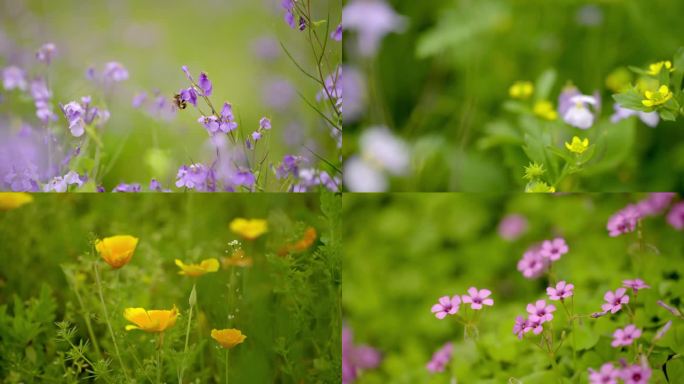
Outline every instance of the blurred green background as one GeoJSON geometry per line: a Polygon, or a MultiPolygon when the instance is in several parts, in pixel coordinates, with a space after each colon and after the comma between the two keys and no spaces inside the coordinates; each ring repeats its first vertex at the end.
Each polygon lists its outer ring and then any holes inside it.
{"type": "MultiPolygon", "coordinates": [[[[644,305],[637,310],[636,322],[645,329],[644,343],[648,345],[654,331],[672,318],[674,327],[658,345],[650,360],[654,370],[653,382],[665,383],[662,372],[657,372],[672,350],[684,352],[684,324],[655,303],[659,298],[681,308],[684,295],[684,237],[659,216],[643,220],[644,243],[655,246],[659,252],[636,253],[627,251],[637,240],[637,232],[610,239],[605,228],[608,219],[615,211],[646,196],[626,194],[591,194],[555,196],[520,194],[366,194],[344,195],[344,232],[343,309],[345,325],[353,331],[355,344],[368,344],[384,354],[379,369],[362,372],[359,383],[450,383],[449,372],[430,375],[425,367],[434,352],[448,341],[454,342],[454,369],[459,383],[504,383],[514,377],[525,383],[555,383],[548,358],[528,341],[519,341],[512,331],[516,316],[525,314],[525,304],[545,297],[546,277],[527,281],[515,267],[525,250],[534,243],[557,236],[564,236],[571,250],[552,267],[558,278],[575,284],[574,306],[577,312],[585,314],[600,311],[604,293],[621,285],[624,279],[642,278],[653,288],[639,292],[638,301],[644,305]],[[429,310],[441,295],[465,294],[470,286],[491,289],[495,304],[482,310],[478,344],[464,340],[463,327],[450,317],[439,321],[429,310]],[[516,241],[506,241],[496,233],[500,219],[510,213],[522,214],[528,221],[528,229],[516,241]]],[[[584,321],[586,332],[577,335],[579,347],[577,377],[567,383],[587,383],[587,367],[598,368],[604,361],[616,361],[617,352],[610,346],[612,331],[629,320],[623,316],[584,321]]],[[[558,303],[553,326],[557,330],[566,321],[562,306],[558,303]]],[[[561,369],[570,369],[572,357],[561,351],[561,369]]]]}
{"type": "MultiPolygon", "coordinates": [[[[209,335],[211,328],[239,328],[247,337],[244,343],[234,348],[230,356],[231,382],[324,383],[340,381],[340,287],[339,224],[340,198],[332,196],[272,194],[235,196],[231,194],[150,194],[138,195],[68,194],[36,194],[32,203],[12,211],[0,212],[0,339],[0,381],[7,383],[22,382],[43,382],[38,377],[63,377],[65,382],[70,382],[64,372],[75,363],[59,359],[66,349],[64,343],[55,341],[56,321],[66,320],[79,327],[74,342],[89,340],[84,318],[90,315],[98,343],[112,361],[110,381],[101,379],[96,382],[123,382],[120,367],[104,320],[93,274],[92,263],[99,260],[109,315],[125,364],[140,382],[148,382],[144,375],[156,376],[154,335],[139,331],[124,331],[123,308],[170,309],[175,303],[180,312],[176,325],[165,332],[165,382],[177,382],[176,370],[182,360],[188,316],[188,300],[193,282],[197,283],[197,311],[193,316],[184,382],[223,382],[224,353],[209,335]],[[231,241],[241,238],[229,230],[229,222],[236,217],[268,219],[270,231],[252,243],[242,240],[242,250],[254,260],[251,268],[226,268],[194,279],[179,275],[174,259],[196,263],[207,258],[221,258],[232,253],[231,241]],[[140,239],[131,263],[114,272],[92,253],[90,239],[128,233],[140,239]],[[309,250],[280,257],[276,254],[283,245],[299,240],[307,226],[313,226],[319,235],[309,250]],[[40,299],[35,310],[20,311],[16,306],[33,303],[46,286],[55,301],[40,299]],[[79,301],[63,270],[76,279],[83,305],[79,301]]],[[[97,357],[91,342],[85,354],[95,361],[97,357]]],[[[80,379],[91,383],[83,372],[80,379]]]]}
{"type": "MultiPolygon", "coordinates": [[[[187,65],[196,79],[200,71],[207,72],[214,88],[212,99],[215,105],[231,102],[238,121],[247,134],[255,130],[261,117],[268,116],[272,121],[270,161],[278,164],[284,154],[312,155],[301,146],[306,145],[328,159],[336,159],[335,143],[318,115],[298,96],[297,91],[314,103],[319,87],[301,73],[284,53],[278,42],[284,44],[302,66],[312,71],[313,62],[303,34],[285,24],[279,0],[254,0],[146,1],[122,0],[85,2],[74,0],[63,1],[26,0],[0,2],[0,31],[9,53],[23,48],[24,60],[35,67],[31,74],[41,74],[32,55],[43,43],[54,42],[59,52],[49,76],[54,89],[53,102],[65,103],[89,94],[98,102],[105,95],[85,78],[86,69],[93,65],[99,72],[107,61],[119,61],[129,70],[129,80],[117,84],[108,101],[111,118],[105,129],[105,165],[117,160],[104,180],[108,191],[120,182],[139,182],[145,186],[155,176],[167,187],[175,180],[176,171],[182,164],[213,159],[214,151],[207,144],[208,134],[197,121],[199,113],[191,108],[179,112],[172,122],[152,118],[142,111],[131,107],[131,101],[136,92],[157,90],[170,101],[178,90],[189,86],[180,66],[187,65]],[[270,83],[286,80],[292,89],[284,92],[291,101],[284,107],[273,107],[265,103],[270,83]],[[268,59],[254,53],[260,48],[267,53],[268,59]]],[[[340,21],[341,4],[337,0],[314,3],[315,14],[324,18],[329,15],[333,29],[340,21]]],[[[0,113],[7,108],[23,108],[28,116],[35,112],[31,101],[21,105],[0,106],[0,113]]],[[[333,63],[341,59],[341,45],[330,43],[329,52],[333,63]]],[[[66,123],[59,112],[59,124],[66,132],[66,123]]]]}
{"type": "MultiPolygon", "coordinates": [[[[613,112],[611,94],[605,85],[605,78],[617,68],[631,65],[640,67],[656,61],[671,59],[676,50],[684,44],[684,27],[679,16],[684,13],[684,2],[668,0],[643,1],[639,0],[439,0],[418,2],[409,0],[388,0],[396,12],[407,17],[408,25],[404,32],[388,34],[376,57],[366,61],[351,54],[345,55],[346,64],[361,68],[368,77],[371,99],[364,118],[346,126],[345,155],[357,152],[357,138],[367,126],[385,124],[414,147],[413,173],[392,183],[391,190],[462,191],[523,190],[522,166],[527,165],[521,148],[490,147],[482,140],[491,124],[513,116],[503,110],[502,104],[508,97],[508,87],[518,80],[535,80],[546,69],[555,68],[559,74],[550,100],[557,106],[556,95],[569,80],[587,95],[599,89],[603,102],[601,114],[606,117],[613,112]]],[[[654,130],[639,122],[634,140],[620,166],[586,182],[583,191],[656,191],[684,189],[684,123],[663,122],[654,130]]],[[[587,132],[572,128],[574,133],[581,136],[587,132]]],[[[356,37],[347,35],[345,41],[351,43],[356,37]]]]}

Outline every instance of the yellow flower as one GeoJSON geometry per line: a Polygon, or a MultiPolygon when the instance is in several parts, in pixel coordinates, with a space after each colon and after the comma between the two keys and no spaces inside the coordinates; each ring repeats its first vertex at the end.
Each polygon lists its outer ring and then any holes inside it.
{"type": "Polygon", "coordinates": [[[527,193],[552,193],[556,192],[555,187],[549,185],[542,181],[538,181],[540,182],[534,182],[530,183],[526,186],[525,191],[527,193]]]}
{"type": "Polygon", "coordinates": [[[533,112],[535,115],[544,119],[552,121],[557,119],[558,115],[556,111],[553,107],[552,103],[546,100],[539,100],[534,103],[533,112]]]}
{"type": "Polygon", "coordinates": [[[106,262],[114,269],[120,268],[128,263],[132,257],[138,243],[138,238],[128,235],[118,235],[116,236],[108,237],[100,240],[96,240],[95,246],[97,251],[104,260],[106,262]]]}
{"type": "Polygon", "coordinates": [[[614,92],[621,92],[629,88],[632,80],[632,74],[627,68],[621,67],[616,69],[609,74],[605,80],[606,87],[614,92]]]}
{"type": "Polygon", "coordinates": [[[253,240],[259,237],[268,231],[268,221],[261,219],[253,219],[235,218],[230,224],[230,230],[248,240],[253,240]]]}
{"type": "Polygon", "coordinates": [[[200,276],[206,273],[215,272],[219,269],[219,262],[216,258],[204,259],[200,264],[185,264],[180,260],[176,258],[175,262],[176,265],[181,268],[180,275],[184,275],[194,277],[200,276]]]}
{"type": "Polygon", "coordinates": [[[253,259],[250,257],[245,257],[245,252],[241,249],[236,249],[230,257],[224,257],[221,261],[224,268],[227,268],[232,266],[239,267],[251,267],[253,264],[253,259]]]}
{"type": "Polygon", "coordinates": [[[589,145],[589,141],[587,137],[583,140],[576,136],[574,136],[571,143],[566,142],[565,145],[568,150],[575,153],[580,154],[586,151],[589,145]]]}
{"type": "Polygon", "coordinates": [[[33,201],[33,198],[30,194],[21,192],[0,192],[0,210],[10,210],[18,208],[33,201]]]}
{"type": "Polygon", "coordinates": [[[534,87],[532,83],[528,81],[516,81],[509,89],[509,93],[510,97],[518,99],[527,99],[532,95],[534,91],[534,87]]]}
{"type": "Polygon", "coordinates": [[[148,332],[162,332],[171,327],[175,324],[178,315],[178,311],[175,304],[171,310],[146,310],[143,308],[126,308],[124,311],[124,318],[136,325],[126,325],[125,329],[128,330],[139,329],[148,332]]]}
{"type": "Polygon", "coordinates": [[[544,175],[545,171],[543,164],[539,164],[535,162],[529,164],[529,166],[524,167],[525,173],[523,177],[525,179],[531,180],[535,179],[540,178],[544,175]]]}
{"type": "Polygon", "coordinates": [[[663,104],[672,98],[673,94],[669,89],[667,85],[661,85],[657,91],[655,92],[647,90],[644,93],[646,99],[642,100],[642,104],[647,107],[651,107],[663,104]]]}
{"type": "Polygon", "coordinates": [[[650,64],[647,73],[654,76],[658,75],[663,68],[664,68],[671,71],[675,69],[672,68],[672,63],[669,61],[660,61],[662,62],[658,62],[650,64]]]}
{"type": "Polygon", "coordinates": [[[211,337],[214,339],[224,348],[230,349],[243,342],[246,338],[246,336],[242,334],[240,330],[236,329],[224,329],[218,330],[213,328],[211,332],[211,337]]]}

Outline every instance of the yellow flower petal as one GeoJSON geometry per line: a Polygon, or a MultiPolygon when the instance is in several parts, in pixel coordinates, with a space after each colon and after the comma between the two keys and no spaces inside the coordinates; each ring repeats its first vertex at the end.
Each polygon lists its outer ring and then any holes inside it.
{"type": "Polygon", "coordinates": [[[18,208],[33,201],[33,198],[30,194],[21,192],[0,192],[0,210],[10,210],[18,208]]]}
{"type": "Polygon", "coordinates": [[[253,240],[259,237],[268,231],[268,221],[261,219],[255,219],[235,218],[230,224],[230,230],[248,240],[253,240]]]}
{"type": "Polygon", "coordinates": [[[128,235],[118,235],[95,241],[95,248],[102,258],[114,269],[120,268],[128,263],[131,259],[138,243],[138,238],[128,235]]]}
{"type": "Polygon", "coordinates": [[[218,271],[219,267],[219,260],[213,258],[203,260],[200,264],[184,264],[181,260],[177,259],[175,261],[176,265],[182,269],[178,274],[194,277],[200,276],[206,273],[214,272],[218,271]]]}
{"type": "Polygon", "coordinates": [[[243,342],[246,338],[246,336],[242,334],[240,330],[236,329],[212,329],[211,333],[211,337],[214,339],[224,348],[230,349],[243,342]]]}
{"type": "Polygon", "coordinates": [[[126,308],[124,311],[124,317],[136,325],[128,325],[124,328],[127,330],[139,329],[148,332],[162,332],[171,327],[175,324],[178,314],[178,309],[174,306],[171,310],[150,310],[148,311],[143,308],[126,308]]]}

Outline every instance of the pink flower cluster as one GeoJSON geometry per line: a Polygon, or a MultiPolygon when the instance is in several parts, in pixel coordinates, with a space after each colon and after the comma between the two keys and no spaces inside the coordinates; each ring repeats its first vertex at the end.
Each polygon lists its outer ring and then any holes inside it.
{"type": "Polygon", "coordinates": [[[553,318],[553,312],[555,312],[556,308],[553,304],[547,304],[545,300],[538,300],[534,303],[528,304],[526,308],[528,315],[527,319],[520,316],[517,317],[513,329],[513,333],[517,335],[519,339],[522,339],[525,334],[531,331],[536,335],[540,334],[543,330],[543,323],[550,322],[553,318]]]}
{"type": "Polygon", "coordinates": [[[589,370],[589,378],[590,384],[617,384],[619,378],[626,384],[644,384],[648,383],[652,373],[651,369],[645,361],[642,361],[641,364],[636,364],[628,365],[623,361],[618,368],[616,367],[610,362],[603,364],[599,370],[597,371],[591,368],[589,370]]]}
{"type": "Polygon", "coordinates": [[[439,319],[443,319],[448,315],[455,315],[459,310],[461,304],[469,304],[473,310],[479,310],[483,308],[483,306],[492,306],[494,303],[493,299],[489,298],[491,291],[487,289],[478,289],[474,287],[469,287],[467,295],[454,295],[453,297],[445,296],[439,298],[438,303],[432,306],[431,311],[439,319]]]}
{"type": "Polygon", "coordinates": [[[517,264],[517,269],[528,279],[536,278],[542,275],[550,264],[555,261],[559,260],[561,256],[569,252],[569,248],[564,238],[559,237],[551,240],[546,240],[527,249],[517,264]]]}
{"type": "Polygon", "coordinates": [[[427,365],[427,370],[433,373],[443,372],[448,364],[452,357],[453,351],[453,344],[450,342],[448,342],[433,354],[431,361],[427,365]]]}
{"type": "Polygon", "coordinates": [[[623,304],[629,303],[629,297],[626,293],[626,288],[619,288],[614,291],[607,291],[604,296],[605,303],[601,307],[604,312],[604,314],[609,312],[611,313],[615,313],[621,310],[623,304]]]}
{"type": "Polygon", "coordinates": [[[574,286],[575,285],[567,283],[564,281],[559,281],[555,287],[547,287],[546,290],[550,300],[562,301],[566,298],[573,296],[574,286]]]}
{"type": "Polygon", "coordinates": [[[638,328],[633,324],[630,324],[625,327],[621,329],[619,327],[613,334],[613,340],[611,344],[613,347],[617,348],[621,346],[628,346],[632,344],[634,340],[639,338],[642,334],[642,330],[638,328]]]}
{"type": "MultiPolygon", "coordinates": [[[[661,193],[652,193],[646,198],[634,204],[630,204],[610,217],[606,227],[611,237],[616,237],[620,235],[634,231],[639,220],[651,216],[656,216],[663,213],[671,203],[676,194],[663,192],[661,193]]],[[[667,219],[670,224],[676,229],[684,229],[684,201],[674,205],[668,214],[667,219]]]]}

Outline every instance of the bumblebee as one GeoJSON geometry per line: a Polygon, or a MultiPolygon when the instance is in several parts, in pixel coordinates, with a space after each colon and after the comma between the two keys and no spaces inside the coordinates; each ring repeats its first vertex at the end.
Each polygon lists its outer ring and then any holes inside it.
{"type": "Polygon", "coordinates": [[[173,98],[173,104],[179,109],[186,109],[187,105],[186,101],[182,99],[180,94],[175,94],[173,98]]]}

